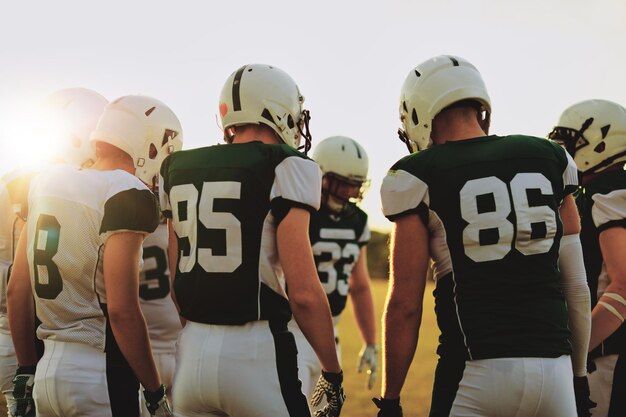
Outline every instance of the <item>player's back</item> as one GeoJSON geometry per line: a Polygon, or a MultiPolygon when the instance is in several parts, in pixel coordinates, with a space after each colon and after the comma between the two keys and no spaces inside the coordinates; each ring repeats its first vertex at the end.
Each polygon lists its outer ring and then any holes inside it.
{"type": "Polygon", "coordinates": [[[564,196],[575,189],[577,171],[572,161],[557,144],[544,139],[523,136],[487,137],[449,142],[404,158],[393,167],[382,186],[386,216],[391,217],[414,211],[422,217],[430,232],[430,248],[437,284],[435,292],[438,321],[442,332],[441,349],[465,349],[471,359],[526,356],[555,357],[569,352],[567,313],[560,287],[557,263],[562,227],[558,212],[564,196]]]}
{"type": "Polygon", "coordinates": [[[175,153],[165,160],[162,167],[162,206],[167,216],[171,215],[178,238],[179,260],[174,286],[182,317],[196,322],[214,324],[241,324],[256,320],[277,320],[286,323],[291,315],[284,287],[283,273],[279,263],[276,242],[276,228],[292,206],[314,210],[319,207],[320,191],[319,167],[312,161],[286,145],[270,145],[259,142],[214,146],[175,153]]]}
{"type": "Polygon", "coordinates": [[[106,296],[102,265],[102,254],[106,240],[111,233],[128,230],[151,231],[155,227],[156,213],[155,197],[138,179],[124,171],[79,170],[65,165],[56,165],[43,172],[33,180],[29,193],[28,238],[27,255],[37,308],[38,317],[42,323],[37,330],[40,339],[53,338],[60,341],[84,343],[103,350],[105,345],[106,311],[106,296]]]}

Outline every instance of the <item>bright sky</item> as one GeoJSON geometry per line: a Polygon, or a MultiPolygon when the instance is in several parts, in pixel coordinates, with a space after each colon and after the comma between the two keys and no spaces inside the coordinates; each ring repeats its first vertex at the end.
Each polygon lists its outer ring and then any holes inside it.
{"type": "Polygon", "coordinates": [[[245,63],[270,63],[288,72],[299,85],[312,115],[311,128],[315,143],[328,136],[339,134],[350,136],[361,142],[369,154],[372,186],[363,203],[375,229],[390,229],[390,225],[380,212],[379,188],[385,171],[407,151],[397,138],[399,90],[406,75],[416,64],[439,54],[456,54],[469,60],[481,71],[493,101],[492,134],[524,133],[544,136],[556,122],[562,110],[573,103],[590,98],[603,98],[626,104],[626,3],[622,0],[528,0],[515,2],[494,0],[388,0],[368,3],[361,0],[317,0],[313,1],[267,0],[210,1],[112,0],[105,2],[57,0],[53,1],[12,1],[0,6],[3,23],[0,27],[0,173],[34,158],[47,151],[29,132],[33,108],[48,94],[60,88],[80,86],[96,90],[110,99],[133,93],[151,95],[167,103],[180,117],[184,130],[185,149],[218,143],[221,137],[216,122],[218,96],[223,83],[230,73],[245,63]]]}

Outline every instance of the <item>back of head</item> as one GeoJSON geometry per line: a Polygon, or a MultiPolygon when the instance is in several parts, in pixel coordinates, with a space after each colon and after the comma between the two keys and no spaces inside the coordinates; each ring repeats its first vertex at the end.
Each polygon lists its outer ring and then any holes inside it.
{"type": "Polygon", "coordinates": [[[606,100],[594,99],[580,102],[568,107],[561,115],[558,124],[548,136],[552,139],[563,144],[574,159],[579,170],[584,174],[592,174],[600,172],[611,166],[626,161],[626,109],[619,104],[606,100]]]}
{"type": "Polygon", "coordinates": [[[399,132],[401,140],[406,144],[410,152],[426,149],[432,144],[431,136],[433,120],[444,109],[457,103],[467,106],[475,106],[478,110],[487,113],[483,122],[483,129],[487,133],[491,111],[491,102],[484,82],[479,72],[471,63],[460,57],[441,55],[421,63],[410,72],[405,80],[401,90],[400,103],[400,117],[402,124],[402,128],[399,132]]]}
{"type": "Polygon", "coordinates": [[[99,119],[108,101],[101,95],[94,91],[84,88],[67,88],[52,93],[45,99],[40,109],[41,124],[40,129],[55,145],[55,159],[80,167],[90,165],[95,161],[95,149],[89,140],[90,133],[94,130],[99,119]]]}
{"type": "Polygon", "coordinates": [[[150,97],[138,95],[127,95],[119,98],[107,105],[94,131],[91,135],[91,141],[108,143],[120,149],[131,157],[135,170],[135,175],[146,184],[151,185],[155,182],[161,163],[166,156],[182,148],[182,127],[177,117],[168,106],[156,99],[150,97]]]}
{"type": "Polygon", "coordinates": [[[295,82],[287,73],[273,66],[258,64],[249,64],[240,68],[229,76],[221,90],[219,107],[221,120],[226,140],[232,142],[234,128],[239,125],[250,124],[262,124],[270,127],[280,138],[284,143],[296,149],[300,149],[302,137],[305,142],[303,146],[305,154],[310,147],[311,136],[308,130],[309,112],[302,107],[304,100],[295,82]]]}
{"type": "Polygon", "coordinates": [[[332,136],[321,141],[314,149],[313,158],[319,165],[324,175],[322,194],[324,204],[333,211],[340,212],[344,209],[349,201],[356,202],[360,201],[369,184],[368,173],[369,163],[366,151],[359,143],[349,137],[341,136],[332,136]],[[355,189],[355,194],[349,197],[344,193],[340,192],[341,185],[349,186],[355,189]]]}

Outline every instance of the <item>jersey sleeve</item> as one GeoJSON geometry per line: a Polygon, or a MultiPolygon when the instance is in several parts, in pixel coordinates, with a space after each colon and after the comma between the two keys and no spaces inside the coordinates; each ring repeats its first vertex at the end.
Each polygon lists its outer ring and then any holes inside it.
{"type": "Polygon", "coordinates": [[[155,196],[150,190],[146,189],[129,188],[115,194],[108,198],[104,206],[104,214],[100,229],[100,234],[104,236],[104,241],[112,234],[122,232],[135,232],[145,234],[153,233],[159,223],[159,211],[157,201],[155,196]]]}
{"type": "Polygon", "coordinates": [[[8,191],[13,212],[25,222],[28,215],[28,200],[30,184],[36,173],[32,171],[22,170],[17,170],[5,175],[2,179],[8,191]]]}
{"type": "Polygon", "coordinates": [[[395,221],[396,219],[408,214],[415,213],[419,214],[427,225],[427,215],[429,204],[429,194],[427,184],[412,174],[402,169],[392,169],[387,174],[383,180],[381,188],[381,198],[383,213],[390,221],[395,221]]]}
{"type": "Polygon", "coordinates": [[[573,193],[577,190],[579,185],[578,178],[578,170],[574,160],[568,152],[564,152],[567,159],[567,165],[563,173],[564,196],[573,193]]]}
{"type": "Polygon", "coordinates": [[[298,156],[292,156],[286,158],[275,167],[275,179],[270,193],[271,209],[273,214],[279,222],[285,217],[291,207],[296,207],[303,208],[313,212],[319,209],[321,201],[321,171],[318,165],[314,161],[298,156]]]}
{"type": "MultiPolygon", "coordinates": [[[[169,190],[167,190],[163,186],[159,191],[158,197],[160,209],[163,215],[167,218],[172,218],[172,210],[170,205],[169,194],[169,190]]],[[[163,184],[164,180],[162,176],[159,176],[159,184],[163,184]]]]}
{"type": "Polygon", "coordinates": [[[169,165],[172,157],[170,154],[163,162],[160,169],[159,180],[159,199],[160,209],[163,214],[166,218],[172,218],[172,210],[170,205],[169,196],[170,187],[169,186],[169,165]]]}
{"type": "Polygon", "coordinates": [[[371,232],[367,223],[368,222],[366,222],[362,232],[358,240],[358,245],[361,247],[367,244],[371,238],[371,232]]]}
{"type": "Polygon", "coordinates": [[[598,232],[614,227],[626,227],[626,190],[620,189],[606,194],[597,193],[592,196],[593,204],[591,212],[594,224],[598,228],[598,232]]]}

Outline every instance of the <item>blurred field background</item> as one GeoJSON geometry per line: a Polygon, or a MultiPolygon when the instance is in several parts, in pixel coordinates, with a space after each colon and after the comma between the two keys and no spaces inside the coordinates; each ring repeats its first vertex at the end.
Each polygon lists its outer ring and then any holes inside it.
{"type": "MultiPolygon", "coordinates": [[[[436,353],[437,339],[439,334],[434,313],[434,301],[432,295],[434,284],[429,282],[426,289],[422,322],[418,347],[401,394],[401,400],[405,417],[423,417],[428,415],[434,370],[437,358],[436,353]]],[[[347,397],[341,416],[352,417],[376,416],[377,409],[371,401],[371,397],[379,397],[382,377],[382,352],[379,353],[379,372],[375,386],[370,392],[366,386],[366,375],[357,373],[356,366],[359,351],[363,342],[353,314],[352,307],[349,301],[339,324],[342,353],[342,362],[344,373],[344,387],[347,397]]],[[[380,279],[372,279],[372,286],[377,318],[381,318],[387,289],[387,281],[380,279]]],[[[381,339],[380,319],[377,328],[377,336],[381,339]]]]}

